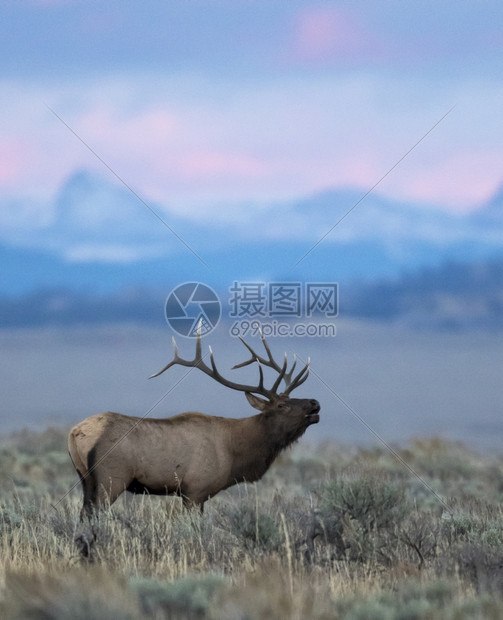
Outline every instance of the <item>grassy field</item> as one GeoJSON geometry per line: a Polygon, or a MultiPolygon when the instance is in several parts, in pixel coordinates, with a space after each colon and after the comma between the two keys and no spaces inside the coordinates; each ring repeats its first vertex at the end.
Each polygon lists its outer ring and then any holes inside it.
{"type": "Polygon", "coordinates": [[[383,449],[357,450],[332,444],[308,448],[305,440],[283,454],[260,483],[235,487],[208,502],[203,516],[182,511],[180,499],[125,495],[94,525],[97,536],[90,561],[82,559],[74,539],[82,533],[90,534],[90,526],[77,521],[81,503],[80,484],[68,492],[78,480],[66,452],[66,432],[58,429],[38,433],[24,432],[2,439],[0,449],[0,617],[57,619],[178,618],[246,619],[271,618],[432,619],[503,618],[503,458],[478,456],[460,445],[432,439],[412,442],[396,451],[411,469],[383,449]],[[305,543],[315,535],[313,546],[305,543]]]}

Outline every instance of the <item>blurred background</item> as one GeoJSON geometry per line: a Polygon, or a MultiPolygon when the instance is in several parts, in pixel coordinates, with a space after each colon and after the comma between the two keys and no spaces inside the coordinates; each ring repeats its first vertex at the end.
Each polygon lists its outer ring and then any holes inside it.
{"type": "MultiPolygon", "coordinates": [[[[146,378],[170,360],[172,332],[164,318],[164,302],[172,289],[187,280],[211,285],[222,301],[222,320],[207,338],[224,373],[247,354],[230,332],[229,291],[234,282],[327,282],[340,284],[336,338],[269,338],[273,351],[312,359],[313,374],[297,394],[319,398],[323,419],[307,433],[313,440],[328,438],[357,443],[376,442],[374,433],[391,442],[421,435],[437,435],[497,450],[503,430],[501,372],[503,357],[503,44],[501,3],[368,1],[344,2],[233,0],[174,2],[19,0],[0,3],[0,373],[2,430],[72,424],[90,414],[109,409],[133,415],[165,416],[189,409],[234,416],[252,413],[241,394],[230,393],[199,373],[184,379],[177,369],[149,382],[146,378]]],[[[194,340],[180,338],[183,356],[191,356],[194,340]]],[[[253,381],[250,367],[239,376],[253,381]]]]}

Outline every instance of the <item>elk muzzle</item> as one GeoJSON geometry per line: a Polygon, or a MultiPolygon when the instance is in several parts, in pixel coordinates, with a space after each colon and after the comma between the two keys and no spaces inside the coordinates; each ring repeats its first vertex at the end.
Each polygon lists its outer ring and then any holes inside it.
{"type": "Polygon", "coordinates": [[[321,408],[319,402],[313,398],[309,401],[311,408],[306,415],[307,421],[308,419],[309,424],[314,424],[319,422],[320,418],[319,413],[321,408]]]}

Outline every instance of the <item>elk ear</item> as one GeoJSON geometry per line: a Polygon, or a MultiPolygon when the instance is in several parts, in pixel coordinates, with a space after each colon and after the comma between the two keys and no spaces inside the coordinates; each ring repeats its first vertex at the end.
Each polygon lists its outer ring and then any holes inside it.
{"type": "Polygon", "coordinates": [[[261,399],[249,392],[245,392],[245,395],[247,399],[251,406],[258,410],[263,411],[266,406],[268,403],[268,401],[261,399]]]}

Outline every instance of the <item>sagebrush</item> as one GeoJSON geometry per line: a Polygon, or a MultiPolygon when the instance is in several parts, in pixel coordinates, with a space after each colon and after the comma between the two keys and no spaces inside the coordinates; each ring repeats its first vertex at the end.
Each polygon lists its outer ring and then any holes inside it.
{"type": "Polygon", "coordinates": [[[260,483],[235,487],[208,502],[205,514],[183,510],[179,499],[126,495],[92,523],[80,523],[81,490],[66,452],[66,431],[54,429],[39,433],[25,432],[3,438],[0,448],[0,613],[2,618],[224,618],[233,619],[276,618],[503,618],[503,513],[501,507],[503,488],[503,458],[481,457],[461,445],[435,439],[415,441],[398,452],[417,476],[384,449],[351,450],[331,443],[311,449],[299,446],[283,454],[260,483]],[[81,535],[96,537],[89,558],[83,558],[74,540],[81,535]]]}

